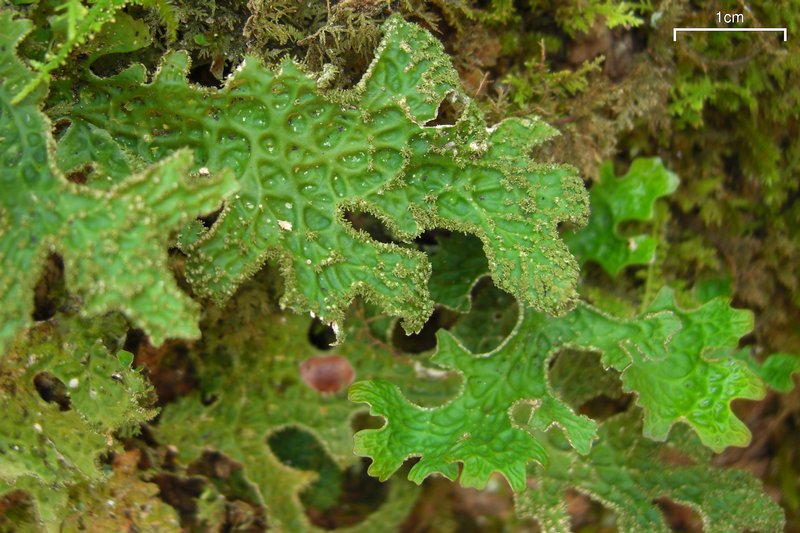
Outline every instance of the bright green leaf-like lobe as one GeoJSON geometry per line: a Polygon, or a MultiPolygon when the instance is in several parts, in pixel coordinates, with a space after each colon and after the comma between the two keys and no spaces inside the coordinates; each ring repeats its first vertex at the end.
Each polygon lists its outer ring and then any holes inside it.
{"type": "MultiPolygon", "coordinates": [[[[464,299],[470,303],[471,309],[469,313],[459,318],[449,331],[472,353],[484,353],[492,351],[500,345],[516,327],[519,314],[517,301],[507,293],[487,284],[479,287],[473,295],[467,292],[463,293],[464,299]]],[[[466,287],[466,283],[461,286],[466,287]]]]}
{"type": "Polygon", "coordinates": [[[673,290],[664,288],[644,314],[629,320],[612,317],[584,304],[563,318],[543,318],[538,327],[556,331],[567,347],[600,351],[602,364],[620,371],[624,391],[637,393],[637,403],[643,407],[645,415],[644,426],[645,436],[663,441],[674,423],[683,421],[692,427],[705,445],[716,451],[721,451],[728,446],[745,446],[750,440],[750,430],[731,412],[730,403],[733,399],[761,399],[765,393],[762,381],[745,364],[732,356],[739,339],[752,330],[752,315],[747,311],[731,309],[726,298],[716,298],[694,310],[682,310],[675,304],[673,290]]]}
{"type": "Polygon", "coordinates": [[[730,402],[737,398],[757,400],[763,398],[765,391],[763,383],[745,364],[733,357],[739,339],[753,330],[753,317],[749,311],[732,309],[727,298],[716,298],[695,309],[683,310],[675,304],[673,291],[665,288],[657,296],[648,309],[648,313],[670,312],[679,317],[682,328],[669,342],[669,357],[663,360],[647,359],[633,355],[633,365],[623,373],[623,385],[626,390],[639,392],[638,402],[645,410],[644,432],[647,437],[664,440],[673,423],[683,421],[692,426],[704,444],[718,453],[728,446],[746,446],[750,440],[750,431],[730,410],[730,402]]]}
{"type": "Polygon", "coordinates": [[[113,140],[106,130],[101,130],[89,124],[79,127],[71,127],[59,141],[56,152],[56,159],[59,169],[66,173],[84,169],[90,166],[92,170],[87,179],[87,184],[96,189],[107,189],[131,174],[131,165],[127,156],[113,140]]]}
{"type": "Polygon", "coordinates": [[[797,354],[777,353],[769,356],[760,367],[759,376],[772,388],[782,393],[789,393],[794,389],[795,383],[793,379],[793,375],[800,374],[800,358],[797,354]]]}
{"type": "Polygon", "coordinates": [[[582,266],[587,261],[596,261],[610,274],[615,276],[627,266],[651,263],[654,258],[657,242],[653,237],[646,235],[624,236],[619,233],[619,225],[627,221],[652,221],[655,200],[675,191],[679,183],[678,177],[664,167],[660,159],[656,158],[645,159],[641,158],[633,162],[627,174],[620,178],[614,177],[613,162],[606,162],[600,168],[600,177],[590,190],[590,219],[585,227],[573,233],[565,234],[564,239],[582,266]]]}
{"type": "Polygon", "coordinates": [[[355,452],[373,459],[369,473],[385,480],[409,457],[421,457],[408,476],[417,483],[436,471],[453,480],[457,474],[456,462],[463,462],[462,485],[483,487],[494,470],[503,474],[516,492],[525,488],[525,465],[532,460],[545,465],[548,453],[528,431],[545,431],[553,425],[559,426],[579,453],[587,453],[594,437],[594,422],[578,416],[552,392],[548,379],[549,360],[562,348],[599,351],[603,365],[621,371],[624,390],[637,393],[637,401],[645,410],[644,434],[653,439],[664,440],[673,424],[683,421],[692,427],[705,445],[718,452],[730,445],[746,445],[751,435],[746,427],[731,411],[730,402],[735,398],[760,399],[764,393],[763,384],[745,363],[730,356],[740,338],[753,328],[750,313],[729,308],[726,299],[715,299],[694,310],[685,311],[676,307],[671,290],[662,290],[644,315],[631,319],[613,318],[583,303],[562,318],[527,311],[506,341],[492,353],[476,356],[467,351],[448,333],[438,332],[439,348],[432,362],[463,374],[464,384],[461,394],[444,406],[424,409],[406,400],[398,387],[386,381],[361,381],[351,386],[350,399],[370,404],[372,413],[387,418],[382,429],[361,431],[356,435],[355,452]],[[525,427],[517,427],[510,418],[510,409],[522,401],[534,407],[525,427]]]}
{"type": "Polygon", "coordinates": [[[552,461],[547,468],[530,467],[530,475],[536,479],[536,487],[517,496],[517,512],[523,516],[535,518],[543,530],[550,533],[568,533],[570,521],[563,496],[570,488],[590,496],[616,512],[619,531],[666,533],[670,530],[654,500],[665,498],[693,508],[702,518],[706,532],[733,533],[748,531],[769,533],[783,530],[783,513],[779,506],[766,495],[759,481],[746,472],[716,468],[709,464],[710,454],[704,452],[695,438],[680,432],[664,444],[652,442],[641,436],[642,426],[637,409],[612,417],[600,425],[598,441],[587,456],[579,455],[557,439],[542,437],[552,461]],[[694,459],[680,466],[670,464],[667,458],[676,456],[694,459]]]}
{"type": "Polygon", "coordinates": [[[113,309],[122,310],[158,344],[167,336],[198,337],[198,306],[179,290],[168,269],[166,248],[170,245],[169,231],[178,229],[193,217],[213,210],[238,185],[227,173],[214,180],[187,177],[193,162],[191,154],[185,149],[104,191],[69,183],[51,166],[52,142],[49,123],[38,110],[39,91],[15,106],[10,103],[11,95],[32,76],[14,54],[14,46],[31,25],[26,21],[12,21],[10,13],[0,13],[2,73],[3,84],[0,90],[0,133],[4,148],[0,174],[0,353],[18,330],[28,325],[33,308],[32,290],[39,278],[45,255],[55,252],[63,257],[68,289],[81,297],[83,315],[100,314],[113,309]]]}
{"type": "Polygon", "coordinates": [[[571,169],[534,163],[529,156],[530,149],[555,134],[543,121],[513,118],[488,129],[476,105],[460,92],[457,75],[438,41],[421,28],[393,16],[386,24],[384,38],[365,77],[351,92],[326,92],[289,60],[274,73],[248,57],[220,91],[193,86],[186,81],[188,57],[180,52],[168,55],[153,80],[146,84],[144,67],[136,66],[110,79],[90,79],[73,114],[73,128],[95,127],[106,130],[122,147],[148,161],[157,161],[182,146],[193,148],[198,164],[212,172],[231,167],[242,185],[239,195],[207,233],[195,226],[183,249],[188,253],[187,275],[196,292],[223,302],[270,257],[277,261],[287,282],[282,304],[340,325],[349,302],[359,293],[390,315],[403,317],[407,331],[419,330],[433,308],[426,287],[431,268],[423,255],[406,247],[372,241],[366,233],[354,230],[343,216],[348,209],[369,212],[382,220],[397,239],[407,243],[426,229],[442,227],[480,237],[494,282],[534,308],[550,312],[564,312],[574,303],[577,265],[558,236],[557,227],[562,222],[582,223],[586,214],[586,191],[571,169]],[[446,97],[464,105],[462,116],[453,126],[426,126],[446,97]]]}
{"type": "Polygon", "coordinates": [[[749,368],[759,376],[767,386],[781,393],[785,394],[791,392],[795,386],[795,382],[793,378],[794,374],[800,374],[800,356],[788,353],[776,353],[769,356],[760,364],[750,355],[749,350],[745,349],[737,353],[736,357],[747,364],[749,368]]]}
{"type": "Polygon", "coordinates": [[[89,322],[75,318],[60,317],[53,321],[40,324],[14,345],[0,365],[0,406],[3,416],[0,426],[0,495],[18,489],[29,493],[36,504],[41,521],[50,529],[56,530],[69,496],[65,488],[77,483],[102,481],[105,476],[99,465],[99,456],[109,451],[114,443],[110,434],[123,427],[133,427],[152,418],[156,412],[147,405],[153,399],[149,385],[127,362],[126,356],[113,356],[105,346],[104,337],[117,345],[124,337],[127,323],[119,316],[89,322]],[[65,386],[70,410],[62,410],[57,403],[45,401],[36,389],[37,378],[45,388],[56,387],[58,382],[65,386]]]}
{"type": "Polygon", "coordinates": [[[663,441],[674,423],[682,421],[693,427],[705,445],[718,452],[728,446],[745,446],[750,440],[750,431],[733,415],[729,404],[735,398],[760,399],[764,394],[764,387],[757,375],[733,356],[739,339],[752,330],[752,315],[747,311],[731,309],[726,298],[716,298],[693,310],[684,310],[677,307],[672,290],[664,288],[644,314],[629,320],[612,317],[584,304],[561,319],[544,317],[539,327],[559,331],[559,335],[567,347],[599,350],[603,365],[621,371],[624,391],[637,393],[637,403],[645,409],[644,431],[646,436],[663,441]]]}
{"type": "Polygon", "coordinates": [[[546,330],[535,326],[540,317],[536,312],[523,316],[511,336],[493,352],[479,356],[471,355],[450,333],[438,332],[439,345],[432,362],[463,374],[464,384],[460,395],[441,407],[421,408],[405,399],[397,386],[386,381],[362,381],[351,385],[350,398],[354,401],[369,403],[372,413],[387,418],[386,426],[378,430],[364,430],[355,435],[356,454],[374,458],[369,473],[384,480],[397,470],[404,460],[413,456],[422,457],[409,473],[409,478],[419,483],[431,473],[439,473],[454,480],[458,473],[456,461],[464,464],[460,480],[462,485],[483,488],[494,471],[504,475],[516,492],[525,489],[525,465],[530,461],[547,462],[546,452],[528,430],[511,423],[510,410],[520,402],[532,403],[536,413],[535,427],[545,429],[557,424],[581,453],[587,453],[594,438],[594,423],[588,418],[577,415],[554,395],[547,380],[547,365],[559,340],[546,330]]]}

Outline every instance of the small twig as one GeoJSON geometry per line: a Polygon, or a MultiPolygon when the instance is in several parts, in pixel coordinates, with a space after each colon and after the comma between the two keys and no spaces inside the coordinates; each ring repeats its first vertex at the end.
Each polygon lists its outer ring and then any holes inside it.
{"type": "Polygon", "coordinates": [[[571,123],[576,121],[578,117],[574,116],[566,116],[568,117],[564,117],[551,121],[551,124],[555,126],[563,124],[571,123]]]}
{"type": "Polygon", "coordinates": [[[540,71],[544,71],[545,69],[546,55],[546,49],[545,42],[544,38],[540,38],[540,63],[539,67],[540,71]]]}
{"type": "Polygon", "coordinates": [[[489,71],[486,71],[483,76],[480,82],[478,87],[475,92],[473,98],[477,98],[477,97],[483,88],[487,80],[489,75],[489,71]]]}

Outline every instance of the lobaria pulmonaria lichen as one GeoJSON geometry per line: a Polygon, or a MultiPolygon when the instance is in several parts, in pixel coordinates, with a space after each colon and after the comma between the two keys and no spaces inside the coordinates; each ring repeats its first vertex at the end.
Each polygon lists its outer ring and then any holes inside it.
{"type": "MultiPolygon", "coordinates": [[[[779,531],[784,514],[749,473],[712,466],[709,455],[752,440],[745,416],[730,402],[764,398],[768,386],[788,392],[800,359],[785,352],[758,362],[747,345],[755,320],[717,279],[689,290],[685,281],[666,278],[664,247],[669,213],[664,201],[681,183],[660,159],[618,154],[631,168],[618,180],[612,160],[603,163],[590,195],[573,166],[546,162],[541,146],[558,132],[527,111],[539,94],[543,108],[565,109],[567,95],[587,91],[601,58],[567,74],[547,72],[544,39],[538,64],[526,58],[526,74],[515,68],[514,37],[540,14],[551,17],[565,40],[596,28],[619,31],[639,24],[652,6],[610,2],[522,3],[431,0],[311,2],[197,2],[191,15],[186,0],[69,0],[3,5],[0,15],[0,427],[0,530],[299,531],[453,530],[472,527],[437,502],[465,497],[443,481],[417,485],[436,474],[514,504],[501,529],[533,516],[546,531],[569,531],[565,492],[573,488],[616,510],[617,524],[624,531],[666,531],[666,521],[655,502],[664,497],[696,509],[708,531],[779,531]],[[539,80],[564,86],[521,89],[512,100],[478,100],[490,72],[466,95],[454,64],[474,74],[478,65],[519,73],[491,90],[518,89],[539,80]],[[449,55],[437,36],[398,13],[420,22],[453,24],[458,41],[477,49],[470,28],[505,27],[476,59],[449,55]],[[347,20],[364,28],[364,40],[355,39],[347,20]]],[[[569,161],[599,164],[598,152],[588,149],[569,161]]]]}

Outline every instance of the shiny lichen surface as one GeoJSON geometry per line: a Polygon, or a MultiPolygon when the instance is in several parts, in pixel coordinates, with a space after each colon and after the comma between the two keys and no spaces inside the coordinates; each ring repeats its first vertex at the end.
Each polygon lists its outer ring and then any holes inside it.
{"type": "MultiPolygon", "coordinates": [[[[781,342],[765,343],[763,322],[792,323],[786,302],[797,297],[790,221],[796,217],[793,171],[796,64],[795,45],[754,39],[762,53],[748,62],[717,62],[729,36],[692,35],[674,45],[665,27],[701,19],[710,8],[685,3],[533,2],[423,0],[373,1],[215,0],[44,0],[6,4],[0,10],[0,398],[0,531],[138,530],[143,531],[336,531],[502,529],[564,531],[603,523],[625,531],[663,531],[690,508],[706,531],[780,531],[784,513],[770,498],[779,493],[791,528],[796,498],[791,393],[799,367],[785,326],[781,342]],[[740,267],[750,249],[750,261],[780,267],[779,276],[740,267]],[[752,295],[740,289],[745,282],[787,288],[752,295]]],[[[754,1],[749,23],[797,20],[783,5],[765,16],[763,2],[754,1]]],[[[730,50],[747,51],[745,38],[730,50]]]]}
{"type": "Polygon", "coordinates": [[[614,176],[613,166],[610,161],[601,166],[598,180],[594,183],[590,193],[591,214],[585,227],[565,236],[565,240],[581,265],[591,261],[599,263],[609,274],[616,276],[626,267],[632,265],[645,265],[654,262],[658,241],[654,236],[645,234],[623,235],[620,230],[623,223],[652,221],[654,217],[654,205],[658,198],[672,193],[677,189],[679,181],[676,175],[665,168],[661,160],[639,158],[634,161],[626,174],[618,178],[614,176]]]}
{"type": "Polygon", "coordinates": [[[375,242],[344,220],[347,211],[363,211],[378,216],[400,243],[408,243],[425,230],[444,227],[480,237],[495,282],[537,310],[562,313],[574,304],[577,265],[556,232],[559,222],[583,223],[586,215],[586,192],[572,168],[539,164],[528,157],[529,149],[553,136],[553,129],[537,119],[509,119],[488,129],[476,106],[461,92],[456,75],[439,43],[428,33],[395,17],[386,22],[384,38],[363,80],[351,91],[323,91],[316,80],[287,60],[275,72],[248,57],[219,91],[193,86],[184,77],[189,66],[186,54],[169,53],[149,84],[142,67],[135,66],[111,78],[90,80],[73,110],[73,129],[99,128],[110,133],[123,149],[149,162],[156,162],[180,147],[193,148],[198,168],[214,172],[231,167],[242,187],[208,232],[196,225],[181,235],[181,248],[188,254],[187,275],[196,292],[223,302],[270,257],[278,263],[287,281],[283,303],[298,311],[309,311],[340,326],[345,308],[355,295],[362,295],[388,313],[405,318],[407,331],[419,330],[433,307],[426,287],[431,268],[423,255],[403,245],[375,242]],[[453,125],[428,125],[446,98],[465,108],[453,125]]]}
{"type": "Polygon", "coordinates": [[[68,288],[83,298],[82,314],[95,315],[112,310],[121,310],[159,342],[167,336],[196,337],[199,306],[179,290],[167,266],[167,250],[170,240],[170,230],[177,230],[194,217],[214,210],[225,196],[235,190],[236,184],[229,174],[222,174],[221,179],[191,177],[192,155],[184,149],[103,191],[68,182],[53,164],[53,142],[48,121],[38,109],[44,93],[40,90],[14,105],[11,98],[34,76],[15,55],[14,46],[31,28],[30,22],[12,19],[10,12],[0,13],[1,40],[0,135],[3,141],[2,168],[0,174],[0,303],[0,352],[21,328],[30,325],[33,311],[33,292],[48,254],[59,253],[63,257],[68,288]]]}
{"type": "Polygon", "coordinates": [[[502,473],[516,492],[525,490],[527,462],[549,465],[549,453],[531,432],[558,427],[578,453],[588,454],[597,435],[595,422],[577,414],[550,388],[549,373],[551,359],[562,349],[599,351],[604,368],[620,371],[623,390],[636,394],[638,403],[644,408],[644,435],[655,440],[665,440],[673,424],[684,421],[694,429],[704,445],[718,452],[731,445],[746,445],[750,438],[749,430],[731,412],[729,403],[736,398],[760,399],[766,392],[758,376],[733,355],[738,339],[750,331],[751,319],[748,313],[731,309],[722,298],[689,312],[676,307],[671,291],[664,289],[645,313],[631,320],[614,318],[584,304],[560,318],[529,312],[521,314],[516,328],[500,346],[487,354],[473,355],[449,333],[439,333],[437,351],[430,362],[463,375],[464,385],[458,396],[446,404],[429,409],[415,405],[404,398],[399,387],[387,380],[358,381],[351,387],[350,398],[371,405],[371,413],[385,417],[385,427],[356,434],[355,453],[373,458],[370,472],[384,480],[394,473],[408,456],[422,457],[409,473],[409,478],[419,483],[434,472],[452,479],[459,475],[458,462],[464,465],[459,481],[466,486],[484,487],[493,471],[502,473]],[[513,422],[511,412],[518,404],[529,404],[534,411],[523,424],[513,422]]]}

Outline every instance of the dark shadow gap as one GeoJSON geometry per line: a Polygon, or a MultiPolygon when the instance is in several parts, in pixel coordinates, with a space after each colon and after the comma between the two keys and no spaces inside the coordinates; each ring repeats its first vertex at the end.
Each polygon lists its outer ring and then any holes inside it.
{"type": "Polygon", "coordinates": [[[192,517],[197,514],[197,500],[203,492],[207,483],[202,477],[198,476],[183,477],[169,472],[159,472],[148,480],[158,486],[159,490],[158,497],[177,511],[181,519],[181,525],[191,521],[192,517]]]}
{"type": "Polygon", "coordinates": [[[449,237],[454,232],[444,229],[437,228],[435,229],[425,231],[416,238],[414,240],[415,244],[424,251],[429,247],[438,246],[440,237],[449,237]]]}
{"type": "Polygon", "coordinates": [[[34,377],[33,383],[40,397],[45,401],[49,403],[56,403],[59,407],[61,411],[67,411],[71,409],[71,401],[69,396],[67,387],[59,378],[48,372],[41,372],[34,377]]]}
{"type": "Polygon", "coordinates": [[[306,508],[306,514],[311,522],[315,525],[326,530],[333,530],[358,524],[375,512],[379,512],[388,497],[388,485],[367,474],[369,459],[361,459],[359,464],[344,471],[341,478],[338,499],[329,507],[324,509],[310,505],[305,491],[301,496],[306,508]]]}
{"type": "Polygon", "coordinates": [[[697,512],[688,506],[677,503],[668,498],[663,497],[653,501],[661,510],[668,526],[673,532],[688,533],[703,533],[703,523],[701,518],[697,512]]]}
{"type": "Polygon", "coordinates": [[[601,422],[616,414],[623,412],[629,407],[633,395],[627,394],[617,398],[612,398],[602,394],[584,402],[577,410],[578,414],[582,414],[596,421],[601,422]]]}
{"type": "Polygon", "coordinates": [[[72,123],[71,119],[66,118],[62,118],[55,121],[52,126],[52,131],[53,137],[58,141],[64,133],[65,134],[69,127],[72,123]]]}
{"type": "Polygon", "coordinates": [[[308,340],[312,345],[321,350],[330,350],[335,342],[336,340],[336,334],[331,326],[323,323],[317,318],[315,317],[310,324],[308,332],[308,340]]]}
{"type": "Polygon", "coordinates": [[[206,215],[198,217],[198,220],[200,220],[205,228],[210,229],[218,219],[223,209],[223,205],[220,208],[206,215]]]}
{"type": "Polygon", "coordinates": [[[397,241],[394,240],[389,230],[380,219],[367,212],[349,209],[344,212],[344,219],[349,222],[354,229],[365,231],[373,240],[384,243],[390,244],[392,243],[397,244],[397,241]]]}
{"type": "Polygon", "coordinates": [[[464,106],[462,102],[455,100],[449,94],[440,104],[435,118],[425,124],[426,127],[441,126],[454,126],[458,119],[462,114],[464,110],[464,106]]]}
{"type": "Polygon", "coordinates": [[[224,60],[224,58],[216,57],[209,61],[194,65],[190,70],[188,78],[191,83],[197,84],[205,87],[221,89],[224,85],[224,81],[232,71],[232,67],[231,63],[224,60]]]}
{"type": "Polygon", "coordinates": [[[41,321],[53,318],[62,304],[66,294],[64,275],[64,266],[62,258],[58,255],[54,254],[50,254],[45,262],[44,268],[41,276],[34,290],[34,309],[32,317],[35,321],[41,321]]]}
{"type": "Polygon", "coordinates": [[[94,168],[92,163],[88,163],[79,168],[65,175],[67,181],[80,185],[84,185],[88,182],[88,178],[91,174],[93,172],[94,168]]]}
{"type": "Polygon", "coordinates": [[[605,507],[599,502],[587,495],[573,489],[567,489],[564,494],[567,510],[571,518],[571,531],[581,531],[585,528],[595,526],[599,524],[616,524],[616,514],[611,510],[605,507]]]}
{"type": "Polygon", "coordinates": [[[330,457],[316,438],[311,434],[299,428],[289,427],[271,434],[267,439],[267,443],[281,462],[289,467],[317,472],[319,477],[301,493],[301,499],[308,517],[313,524],[324,529],[333,529],[355,525],[377,510],[385,502],[387,495],[387,485],[365,473],[369,460],[363,460],[352,468],[342,471],[330,457]]]}
{"type": "Polygon", "coordinates": [[[368,411],[359,412],[354,416],[351,419],[350,423],[353,433],[366,429],[379,429],[384,425],[385,421],[384,417],[370,415],[368,411]]]}
{"type": "Polygon", "coordinates": [[[436,332],[440,329],[449,329],[460,315],[457,313],[441,308],[436,308],[419,333],[407,335],[399,322],[395,323],[394,329],[391,336],[392,345],[405,353],[418,354],[434,349],[437,345],[436,332]]]}
{"type": "MultiPolygon", "coordinates": [[[[124,346],[136,346],[135,350],[127,350],[134,353],[134,366],[143,368],[145,374],[155,389],[157,396],[157,406],[161,407],[191,393],[200,386],[195,367],[189,355],[189,347],[181,340],[168,340],[158,347],[152,346],[146,336],[141,332],[133,332],[128,334],[124,346]]],[[[203,402],[207,404],[213,403],[213,399],[203,398],[203,402]]]]}

